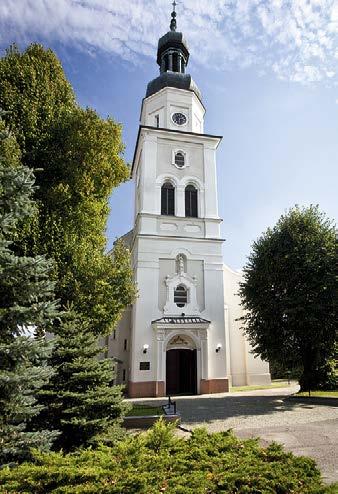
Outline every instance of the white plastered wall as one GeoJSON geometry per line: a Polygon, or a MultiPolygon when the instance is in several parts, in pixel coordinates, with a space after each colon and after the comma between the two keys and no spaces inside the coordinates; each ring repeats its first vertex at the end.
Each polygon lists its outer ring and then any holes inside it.
{"type": "Polygon", "coordinates": [[[147,98],[143,102],[141,114],[141,124],[148,126],[156,126],[155,116],[159,114],[159,127],[175,130],[181,130],[189,132],[203,133],[203,125],[205,110],[199,99],[197,97],[194,92],[170,87],[166,87],[147,98]],[[174,112],[181,112],[185,114],[187,118],[187,123],[183,126],[178,126],[173,123],[171,117],[174,112]]]}
{"type": "Polygon", "coordinates": [[[216,150],[220,139],[208,136],[187,136],[180,134],[169,134],[162,130],[143,129],[139,141],[139,150],[136,168],[134,172],[138,189],[135,214],[136,224],[135,229],[137,233],[173,235],[210,238],[220,238],[220,219],[218,214],[216,172],[216,150]],[[169,216],[161,216],[161,187],[166,180],[171,181],[175,187],[175,217],[169,216]],[[194,185],[198,191],[198,218],[185,218],[184,194],[185,187],[189,184],[194,185]],[[174,148],[182,148],[186,153],[190,165],[180,170],[172,164],[172,152],[174,148]]]}
{"type": "Polygon", "coordinates": [[[117,359],[115,363],[116,375],[116,384],[127,384],[130,371],[130,357],[131,335],[131,307],[128,307],[124,312],[115,330],[108,338],[108,341],[102,342],[105,347],[107,345],[108,349],[107,356],[111,358],[117,359]],[[125,339],[126,341],[126,349],[125,346],[125,339]]]}
{"type": "Polygon", "coordinates": [[[159,282],[165,274],[162,267],[166,265],[171,272],[177,255],[183,253],[187,257],[189,264],[189,271],[194,269],[202,284],[204,279],[204,298],[200,293],[199,298],[202,318],[212,321],[207,332],[207,342],[201,342],[200,346],[205,354],[200,357],[204,361],[203,379],[213,379],[226,377],[226,350],[224,311],[224,299],[222,290],[215,290],[215,286],[221,287],[223,282],[223,270],[221,246],[221,241],[184,240],[184,246],[180,239],[162,237],[152,238],[139,237],[135,246],[138,252],[135,270],[139,292],[139,296],[133,307],[132,351],[130,379],[134,382],[155,381],[159,380],[159,369],[163,369],[166,348],[162,348],[162,354],[158,356],[158,348],[155,331],[151,324],[152,321],[163,317],[163,311],[158,303],[160,290],[159,282]],[[146,360],[151,362],[149,371],[140,371],[140,362],[146,360]],[[144,345],[150,345],[145,358],[142,351],[144,345]],[[221,343],[221,351],[216,353],[216,346],[221,343]],[[163,259],[172,260],[163,263],[160,271],[160,264],[163,259]],[[201,265],[202,261],[204,266],[204,273],[201,273],[201,265]]]}
{"type": "Polygon", "coordinates": [[[268,363],[263,361],[259,358],[255,358],[251,352],[251,348],[249,343],[244,335],[242,330],[243,322],[239,320],[243,314],[243,310],[238,292],[239,288],[239,283],[242,278],[241,273],[231,270],[228,266],[224,265],[224,290],[225,312],[225,321],[229,344],[230,354],[230,369],[233,386],[268,384],[271,382],[268,363]]]}

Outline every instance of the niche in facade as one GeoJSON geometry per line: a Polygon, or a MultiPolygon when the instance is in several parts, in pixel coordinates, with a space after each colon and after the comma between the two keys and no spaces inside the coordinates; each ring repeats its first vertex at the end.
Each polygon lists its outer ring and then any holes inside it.
{"type": "Polygon", "coordinates": [[[199,314],[200,310],[197,303],[196,290],[197,281],[195,277],[190,277],[186,272],[187,261],[185,256],[183,254],[179,254],[176,259],[176,274],[173,276],[166,275],[165,282],[167,290],[167,300],[164,309],[164,314],[177,315],[188,315],[199,314]]]}

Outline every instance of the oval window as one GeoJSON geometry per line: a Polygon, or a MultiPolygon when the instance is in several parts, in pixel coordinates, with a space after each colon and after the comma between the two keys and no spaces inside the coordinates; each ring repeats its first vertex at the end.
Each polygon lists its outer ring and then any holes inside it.
{"type": "Polygon", "coordinates": [[[178,152],[176,153],[175,154],[175,165],[180,168],[184,167],[185,163],[185,157],[183,153],[184,152],[178,152]]]}

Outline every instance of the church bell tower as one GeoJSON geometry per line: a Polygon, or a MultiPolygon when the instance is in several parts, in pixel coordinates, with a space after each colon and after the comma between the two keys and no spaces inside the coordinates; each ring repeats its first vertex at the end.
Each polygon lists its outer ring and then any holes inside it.
{"type": "Polygon", "coordinates": [[[159,39],[157,57],[160,75],[148,84],[141,111],[141,119],[132,168],[132,177],[135,182],[135,208],[134,229],[129,235],[134,271],[139,295],[131,310],[129,322],[130,334],[128,392],[133,397],[222,392],[229,390],[229,343],[225,327],[222,246],[223,241],[220,235],[220,218],[218,212],[216,164],[216,151],[222,137],[204,133],[204,121],[205,109],[200,91],[187,70],[189,59],[189,49],[183,34],[177,31],[175,1],[169,31],[159,39]]]}

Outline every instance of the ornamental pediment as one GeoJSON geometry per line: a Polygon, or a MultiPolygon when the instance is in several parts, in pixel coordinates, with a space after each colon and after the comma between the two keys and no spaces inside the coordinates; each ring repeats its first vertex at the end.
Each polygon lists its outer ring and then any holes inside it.
{"type": "Polygon", "coordinates": [[[167,289],[167,300],[163,310],[164,314],[173,315],[180,315],[183,313],[187,313],[191,315],[196,315],[200,313],[200,309],[197,303],[196,290],[197,281],[195,276],[192,277],[187,274],[186,269],[186,258],[182,254],[178,255],[176,260],[177,270],[176,274],[172,276],[168,275],[165,278],[165,282],[167,289]]]}

